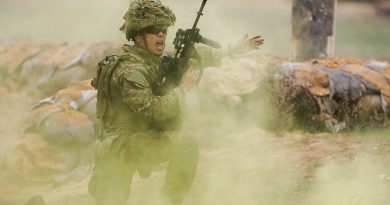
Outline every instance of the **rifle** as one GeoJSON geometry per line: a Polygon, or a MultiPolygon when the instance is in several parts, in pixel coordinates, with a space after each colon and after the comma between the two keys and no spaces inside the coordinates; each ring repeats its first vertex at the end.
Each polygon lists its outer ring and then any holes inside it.
{"type": "Polygon", "coordinates": [[[203,10],[207,1],[208,0],[203,0],[194,23],[191,29],[185,29],[187,30],[180,29],[176,32],[176,36],[173,42],[174,46],[176,50],[174,57],[164,56],[162,59],[159,70],[152,86],[152,90],[158,95],[164,95],[168,91],[173,88],[178,86],[180,82],[182,76],[186,71],[188,67],[188,59],[196,57],[199,61],[200,59],[199,55],[196,51],[194,47],[195,43],[201,43],[212,47],[217,49],[221,49],[221,45],[217,42],[210,39],[203,37],[200,33],[200,29],[196,27],[200,18],[203,14],[203,10]]]}

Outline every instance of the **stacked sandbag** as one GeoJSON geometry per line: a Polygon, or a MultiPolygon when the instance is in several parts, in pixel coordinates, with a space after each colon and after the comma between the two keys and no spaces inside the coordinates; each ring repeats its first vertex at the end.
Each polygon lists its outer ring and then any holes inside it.
{"type": "Polygon", "coordinates": [[[41,49],[41,45],[33,43],[27,43],[23,44],[15,43],[10,44],[5,44],[1,47],[3,51],[0,54],[0,77],[1,81],[0,84],[10,91],[13,92],[18,90],[23,81],[20,75],[15,75],[18,71],[19,65],[23,64],[24,60],[32,57],[36,55],[41,49]]]}
{"type": "Polygon", "coordinates": [[[67,149],[60,146],[56,146],[51,144],[40,135],[36,133],[27,133],[21,140],[16,143],[8,154],[6,161],[8,169],[19,176],[25,179],[38,182],[48,182],[55,181],[56,177],[70,173],[78,164],[78,153],[71,149],[67,149]]]}
{"type": "Polygon", "coordinates": [[[336,132],[348,127],[363,126],[374,124],[379,125],[384,125],[387,123],[388,111],[388,104],[390,101],[390,80],[389,76],[390,66],[387,62],[374,61],[370,61],[354,58],[336,58],[327,60],[316,60],[308,62],[295,62],[285,63],[280,66],[280,72],[283,77],[281,80],[281,96],[280,101],[284,110],[290,112],[295,116],[297,120],[303,120],[309,123],[314,121],[324,125],[329,129],[336,132]]]}
{"type": "MultiPolygon", "coordinates": [[[[84,108],[88,108],[90,102],[94,101],[96,97],[96,90],[94,90],[90,84],[90,81],[87,81],[82,84],[76,84],[59,91],[53,96],[42,100],[34,104],[31,116],[32,127],[44,136],[49,141],[55,144],[61,145],[74,144],[90,144],[95,138],[93,128],[94,113],[83,112],[84,108]]],[[[94,112],[93,110],[89,110],[87,111],[94,112]]]]}
{"type": "MultiPolygon", "coordinates": [[[[96,91],[90,86],[90,79],[81,84],[76,84],[59,91],[53,96],[42,100],[34,104],[28,121],[29,127],[27,128],[23,138],[13,145],[8,155],[6,162],[9,169],[20,176],[26,179],[36,181],[50,181],[61,182],[70,178],[82,167],[88,167],[93,157],[91,150],[96,138],[93,125],[95,119],[94,116],[95,110],[90,107],[95,107],[96,97],[96,91]]],[[[84,169],[84,176],[88,175],[88,170],[84,169]]]]}
{"type": "Polygon", "coordinates": [[[95,73],[97,63],[107,55],[111,55],[115,53],[120,53],[122,42],[104,42],[92,44],[87,44],[83,43],[73,44],[62,43],[58,44],[44,44],[24,42],[18,42],[0,39],[0,77],[1,81],[0,86],[0,95],[2,89],[11,92],[27,90],[32,96],[40,97],[54,94],[58,90],[63,89],[74,83],[79,83],[85,80],[92,78],[95,73]]]}

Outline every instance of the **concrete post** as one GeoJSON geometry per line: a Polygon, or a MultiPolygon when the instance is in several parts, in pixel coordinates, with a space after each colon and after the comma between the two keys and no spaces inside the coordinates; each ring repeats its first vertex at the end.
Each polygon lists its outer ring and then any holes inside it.
{"type": "Polygon", "coordinates": [[[296,61],[305,61],[314,58],[330,58],[334,57],[335,23],[335,12],[337,0],[293,0],[292,19],[292,58],[296,61]]]}

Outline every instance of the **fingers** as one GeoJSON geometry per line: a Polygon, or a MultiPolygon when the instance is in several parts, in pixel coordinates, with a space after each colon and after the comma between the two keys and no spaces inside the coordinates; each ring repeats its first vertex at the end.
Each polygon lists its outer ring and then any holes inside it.
{"type": "Polygon", "coordinates": [[[260,48],[258,47],[263,44],[264,40],[261,35],[258,35],[248,38],[248,34],[246,34],[240,43],[239,43],[235,46],[234,47],[234,53],[237,54],[242,54],[250,51],[251,50],[256,49],[260,48]]]}
{"type": "Polygon", "coordinates": [[[252,40],[251,43],[254,44],[261,44],[265,41],[262,39],[254,39],[256,40],[252,40]]]}
{"type": "Polygon", "coordinates": [[[258,36],[251,37],[250,40],[259,39],[263,38],[260,36],[262,35],[258,35],[258,36]]]}
{"type": "Polygon", "coordinates": [[[258,46],[262,45],[264,43],[264,39],[258,39],[260,40],[256,40],[254,43],[258,46]]]}
{"type": "Polygon", "coordinates": [[[257,36],[250,38],[250,41],[255,42],[262,42],[265,40],[261,37],[263,36],[257,36]]]}
{"type": "Polygon", "coordinates": [[[261,45],[263,44],[264,40],[261,36],[255,36],[251,38],[250,37],[250,41],[249,43],[251,47],[256,49],[261,45]]]}

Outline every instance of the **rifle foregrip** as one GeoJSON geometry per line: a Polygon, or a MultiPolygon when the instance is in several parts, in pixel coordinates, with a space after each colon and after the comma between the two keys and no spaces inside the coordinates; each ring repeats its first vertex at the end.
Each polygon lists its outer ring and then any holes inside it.
{"type": "Polygon", "coordinates": [[[222,48],[221,44],[216,41],[203,37],[200,37],[199,43],[205,44],[214,48],[218,49],[222,48]]]}

